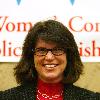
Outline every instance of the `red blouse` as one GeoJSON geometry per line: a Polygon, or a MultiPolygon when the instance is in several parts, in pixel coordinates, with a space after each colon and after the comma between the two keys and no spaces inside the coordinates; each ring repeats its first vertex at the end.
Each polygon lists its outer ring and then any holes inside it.
{"type": "Polygon", "coordinates": [[[60,83],[45,83],[41,80],[38,81],[37,90],[37,99],[35,100],[63,100],[63,85],[60,83]]]}

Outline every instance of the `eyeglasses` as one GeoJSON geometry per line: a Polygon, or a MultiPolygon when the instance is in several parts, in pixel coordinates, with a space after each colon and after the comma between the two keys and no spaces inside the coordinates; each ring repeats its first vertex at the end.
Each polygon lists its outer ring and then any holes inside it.
{"type": "Polygon", "coordinates": [[[51,49],[41,48],[35,48],[34,53],[35,55],[39,56],[43,56],[47,55],[48,51],[51,51],[53,55],[58,56],[59,56],[65,53],[65,49],[61,48],[55,48],[51,49]]]}

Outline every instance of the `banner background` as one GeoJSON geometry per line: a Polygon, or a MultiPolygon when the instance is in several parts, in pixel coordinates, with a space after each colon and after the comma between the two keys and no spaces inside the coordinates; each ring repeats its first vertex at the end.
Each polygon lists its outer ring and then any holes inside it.
{"type": "Polygon", "coordinates": [[[74,35],[78,45],[80,54],[81,57],[83,62],[100,62],[100,38],[99,40],[100,34],[100,13],[98,13],[100,8],[99,3],[100,5],[100,1],[98,0],[87,0],[89,1],[83,0],[74,0],[74,2],[71,2],[71,0],[18,0],[10,0],[8,1],[4,0],[2,1],[0,0],[0,62],[18,62],[21,56],[21,50],[25,37],[27,34],[29,29],[33,26],[35,22],[40,21],[46,20],[48,19],[52,19],[60,21],[66,26],[68,27],[68,28],[73,34],[74,35]]]}

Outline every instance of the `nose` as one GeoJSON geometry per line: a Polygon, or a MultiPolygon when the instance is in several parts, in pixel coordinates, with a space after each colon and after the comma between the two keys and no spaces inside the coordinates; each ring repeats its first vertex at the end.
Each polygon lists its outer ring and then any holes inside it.
{"type": "Polygon", "coordinates": [[[50,51],[48,51],[45,57],[46,60],[54,60],[55,57],[54,56],[52,52],[50,51]]]}

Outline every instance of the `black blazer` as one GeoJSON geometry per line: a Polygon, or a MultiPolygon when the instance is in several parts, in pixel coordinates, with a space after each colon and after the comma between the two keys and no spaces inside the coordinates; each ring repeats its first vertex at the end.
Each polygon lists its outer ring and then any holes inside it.
{"type": "MultiPolygon", "coordinates": [[[[0,92],[0,100],[36,100],[36,86],[30,85],[20,85],[22,86],[15,87],[4,91],[0,92]]],[[[96,93],[85,89],[72,85],[67,85],[69,84],[65,85],[64,86],[64,99],[62,100],[100,100],[100,93],[96,93]]]]}

